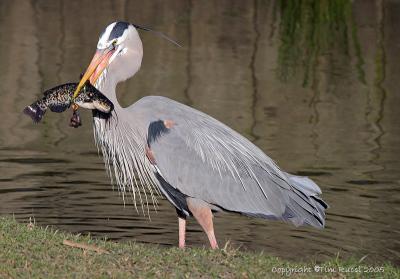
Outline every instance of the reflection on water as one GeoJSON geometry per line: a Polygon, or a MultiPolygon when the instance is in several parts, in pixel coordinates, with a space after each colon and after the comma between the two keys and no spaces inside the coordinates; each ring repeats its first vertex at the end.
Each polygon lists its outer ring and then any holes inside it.
{"type": "MultiPolygon", "coordinates": [[[[343,257],[368,255],[367,260],[390,260],[399,265],[400,251],[399,163],[400,141],[398,78],[400,73],[400,38],[395,30],[400,23],[400,4],[395,1],[187,1],[96,1],[96,6],[88,1],[20,1],[0,1],[0,107],[2,118],[0,122],[0,215],[13,214],[23,222],[33,215],[38,223],[74,232],[86,232],[115,239],[126,239],[170,245],[177,245],[177,223],[175,212],[166,200],[161,200],[160,211],[151,215],[151,221],[137,213],[129,203],[124,207],[118,191],[113,191],[93,143],[90,113],[83,113],[83,127],[74,130],[68,127],[69,114],[48,114],[42,124],[35,125],[21,114],[22,109],[46,89],[62,82],[76,81],[93,54],[99,33],[112,20],[121,19],[152,26],[167,33],[186,47],[178,48],[159,38],[147,33],[142,34],[145,53],[142,70],[132,79],[118,87],[121,103],[128,105],[143,96],[153,94],[164,95],[198,108],[226,123],[250,139],[278,162],[283,169],[313,178],[322,187],[324,199],[330,204],[326,229],[296,228],[277,222],[269,222],[228,214],[216,215],[217,237],[223,242],[229,239],[247,249],[263,250],[274,255],[293,259],[315,257],[320,259],[340,253],[343,257]],[[96,14],[96,21],[89,15],[96,14]]],[[[208,241],[197,224],[191,220],[187,239],[190,245],[202,245],[208,241]]]]}
{"type": "Polygon", "coordinates": [[[338,67],[342,66],[352,53],[357,60],[357,64],[351,66],[354,73],[357,69],[359,80],[365,84],[365,78],[362,66],[363,61],[357,33],[358,29],[353,16],[351,2],[346,0],[339,0],[337,1],[280,1],[280,19],[279,28],[280,44],[278,52],[278,75],[281,80],[286,81],[300,71],[303,79],[303,86],[307,86],[313,83],[316,78],[316,68],[321,57],[325,55],[328,60],[330,70],[329,73],[332,76],[339,74],[338,67]]]}

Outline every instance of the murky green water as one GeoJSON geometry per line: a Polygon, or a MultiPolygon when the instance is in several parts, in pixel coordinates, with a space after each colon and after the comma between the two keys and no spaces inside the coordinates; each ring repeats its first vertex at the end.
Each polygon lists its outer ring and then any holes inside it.
{"type": "MultiPolygon", "coordinates": [[[[128,105],[144,95],[163,95],[188,104],[209,114],[226,123],[250,139],[289,172],[309,176],[321,186],[324,198],[330,205],[326,229],[296,228],[277,222],[270,222],[228,214],[218,214],[214,223],[220,244],[230,240],[246,249],[264,250],[269,254],[294,259],[313,257],[326,258],[337,254],[360,257],[367,254],[368,261],[385,260],[400,264],[400,174],[400,96],[398,92],[400,72],[400,37],[397,30],[400,25],[400,3],[395,1],[204,1],[0,1],[0,215],[13,215],[22,222],[33,216],[37,223],[75,232],[82,232],[117,239],[126,239],[170,245],[177,245],[177,222],[175,211],[165,199],[161,201],[160,212],[152,214],[152,221],[137,214],[131,204],[124,207],[117,191],[113,191],[93,142],[90,112],[83,112],[84,126],[78,129],[68,128],[69,114],[47,114],[42,124],[35,125],[20,112],[46,89],[58,84],[76,80],[93,55],[99,34],[106,25],[118,18],[154,27],[177,39],[185,47],[179,48],[149,33],[142,33],[145,54],[142,69],[134,78],[118,87],[121,103],[128,105]]],[[[194,219],[189,226],[188,245],[209,244],[194,219]]]]}

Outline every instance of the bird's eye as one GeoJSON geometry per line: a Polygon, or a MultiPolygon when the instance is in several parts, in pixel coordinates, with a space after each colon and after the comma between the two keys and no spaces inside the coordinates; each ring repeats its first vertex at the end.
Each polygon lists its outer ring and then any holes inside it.
{"type": "Polygon", "coordinates": [[[115,47],[117,43],[117,40],[114,40],[112,43],[113,46],[115,47]]]}
{"type": "Polygon", "coordinates": [[[94,94],[92,93],[87,94],[90,96],[88,97],[93,97],[94,94]]]}

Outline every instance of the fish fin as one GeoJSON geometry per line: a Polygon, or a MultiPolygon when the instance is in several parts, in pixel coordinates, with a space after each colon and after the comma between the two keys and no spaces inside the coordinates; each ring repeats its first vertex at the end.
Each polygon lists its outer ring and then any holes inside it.
{"type": "Polygon", "coordinates": [[[65,84],[59,85],[47,90],[44,92],[43,93],[44,97],[48,96],[48,95],[52,94],[56,91],[61,90],[67,90],[71,89],[71,95],[72,95],[75,88],[77,87],[78,83],[67,83],[65,84]]]}
{"type": "Polygon", "coordinates": [[[46,111],[42,109],[35,103],[31,105],[24,108],[23,113],[31,117],[32,120],[36,123],[40,122],[42,118],[46,111]]]}
{"type": "Polygon", "coordinates": [[[59,113],[64,112],[68,107],[69,109],[70,105],[69,103],[61,103],[63,104],[49,105],[49,107],[52,112],[56,112],[59,113]]]}

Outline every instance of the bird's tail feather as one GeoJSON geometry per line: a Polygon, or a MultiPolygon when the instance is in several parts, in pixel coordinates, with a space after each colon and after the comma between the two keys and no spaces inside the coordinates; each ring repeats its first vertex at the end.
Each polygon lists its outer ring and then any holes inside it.
{"type": "Polygon", "coordinates": [[[329,207],[322,199],[317,196],[322,193],[317,184],[307,177],[296,176],[288,174],[287,173],[292,189],[288,190],[289,202],[287,205],[287,209],[283,217],[297,226],[307,224],[319,228],[323,228],[325,224],[325,210],[329,207]]]}

